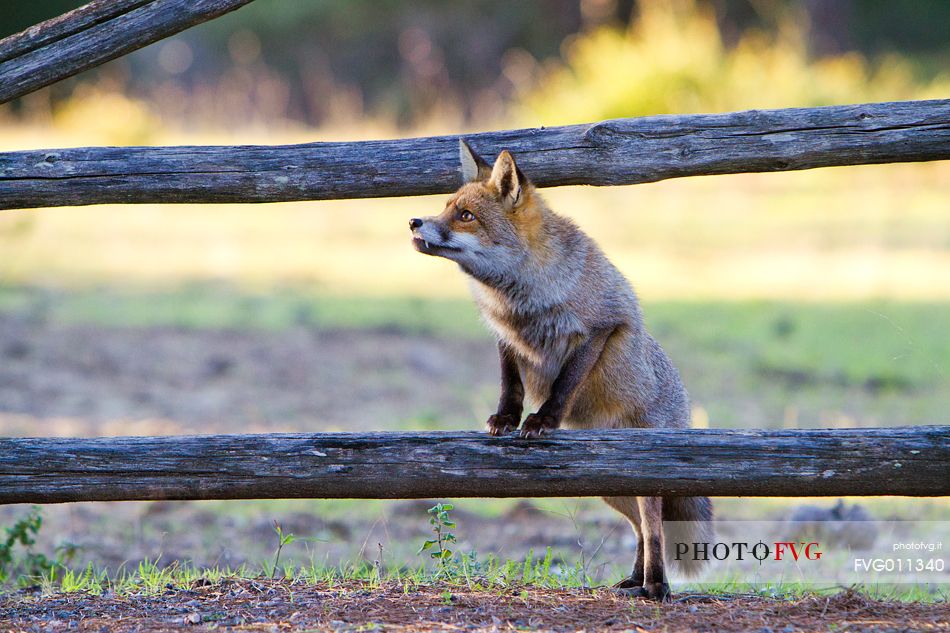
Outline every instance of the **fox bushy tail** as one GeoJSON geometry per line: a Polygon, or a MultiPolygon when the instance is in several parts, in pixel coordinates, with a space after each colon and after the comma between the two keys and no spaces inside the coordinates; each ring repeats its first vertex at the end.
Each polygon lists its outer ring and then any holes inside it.
{"type": "Polygon", "coordinates": [[[674,565],[687,577],[695,576],[699,572],[705,561],[692,558],[693,542],[710,542],[714,539],[712,503],[708,497],[664,497],[662,502],[666,556],[667,563],[674,565]],[[688,554],[676,557],[676,543],[686,543],[689,548],[688,554]]]}

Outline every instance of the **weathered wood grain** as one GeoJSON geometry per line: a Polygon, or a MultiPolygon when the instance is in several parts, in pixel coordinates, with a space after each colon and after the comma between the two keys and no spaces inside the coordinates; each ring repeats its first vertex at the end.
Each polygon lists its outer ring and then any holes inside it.
{"type": "MultiPolygon", "coordinates": [[[[514,130],[465,135],[475,149],[489,159],[505,148],[514,152],[525,174],[540,186],[634,184],[686,176],[807,169],[827,166],[950,159],[950,99],[701,115],[655,116],[562,127],[514,130]]],[[[451,192],[461,184],[457,135],[383,141],[315,143],[289,146],[123,147],[59,149],[0,153],[0,209],[111,203],[188,203],[265,202],[420,195],[451,192]]]]}
{"type": "Polygon", "coordinates": [[[6,102],[135,50],[161,39],[239,8],[253,0],[97,0],[66,14],[34,26],[0,41],[0,103],[6,102]]]}
{"type": "Polygon", "coordinates": [[[0,440],[0,503],[48,503],[103,500],[294,498],[544,497],[549,496],[649,495],[778,496],[873,495],[941,496],[950,494],[950,425],[875,429],[801,430],[689,430],[557,431],[551,438],[528,440],[469,432],[419,433],[224,435],[213,436],[81,438],[29,438],[0,440]]]}
{"type": "Polygon", "coordinates": [[[0,40],[0,62],[4,62],[17,56],[44,46],[119,16],[139,6],[152,2],[154,0],[94,0],[89,3],[0,40]]]}

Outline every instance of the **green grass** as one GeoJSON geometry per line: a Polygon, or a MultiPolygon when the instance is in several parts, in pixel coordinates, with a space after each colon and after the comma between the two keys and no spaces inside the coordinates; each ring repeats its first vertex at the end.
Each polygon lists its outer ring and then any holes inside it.
{"type": "MultiPolygon", "coordinates": [[[[857,386],[879,391],[897,391],[937,385],[950,379],[950,335],[950,311],[945,303],[860,302],[827,304],[752,301],[736,302],[667,302],[645,305],[647,323],[654,335],[669,345],[753,358],[757,371],[796,383],[828,382],[842,386],[857,386]]],[[[25,313],[62,323],[123,327],[179,327],[203,329],[282,329],[297,326],[320,328],[383,328],[407,332],[480,338],[489,337],[470,300],[411,297],[355,297],[309,294],[287,289],[265,294],[250,294],[215,285],[190,285],[175,291],[146,293],[100,289],[85,292],[51,293],[19,287],[0,287],[0,311],[25,313]]]]}
{"type": "Polygon", "coordinates": [[[226,578],[282,578],[298,582],[330,584],[357,581],[371,586],[381,583],[426,584],[441,583],[491,589],[515,585],[564,588],[590,586],[579,563],[565,569],[552,569],[555,558],[550,549],[544,556],[531,555],[521,560],[501,559],[490,555],[480,559],[474,555],[460,556],[444,568],[429,566],[421,563],[384,569],[373,562],[362,560],[329,566],[312,562],[302,565],[290,563],[275,566],[267,562],[258,567],[243,565],[234,569],[215,567],[199,568],[187,562],[175,561],[165,565],[159,560],[146,559],[131,568],[122,568],[112,574],[91,564],[77,569],[60,564],[41,577],[20,579],[23,585],[34,583],[48,592],[83,592],[98,594],[108,590],[120,595],[161,593],[170,587],[185,588],[200,580],[216,582],[226,578]]]}
{"type": "Polygon", "coordinates": [[[658,337],[681,347],[714,350],[747,358],[751,366],[765,375],[801,384],[825,382],[846,387],[862,387],[881,392],[933,387],[950,378],[950,338],[947,334],[950,318],[947,305],[869,302],[838,304],[808,304],[741,302],[737,303],[664,303],[647,306],[647,319],[658,337]]]}
{"type": "MultiPolygon", "coordinates": [[[[710,426],[739,427],[879,426],[946,423],[950,400],[950,305],[943,303],[866,301],[828,303],[756,301],[659,301],[644,304],[647,325],[680,367],[697,409],[694,420],[708,419],[710,426]]],[[[173,290],[147,292],[99,288],[80,291],[47,291],[24,287],[0,287],[0,311],[54,323],[96,325],[106,327],[175,327],[201,329],[253,329],[276,330],[297,327],[324,329],[378,329],[416,334],[484,340],[490,346],[490,337],[471,300],[446,298],[339,296],[289,286],[255,294],[222,284],[192,284],[173,290]]],[[[427,426],[426,411],[419,410],[419,425],[427,426]]]]}
{"type": "Polygon", "coordinates": [[[109,327],[176,327],[200,329],[253,329],[276,330],[297,327],[362,329],[367,328],[397,329],[402,332],[470,336],[487,336],[470,301],[459,299],[420,298],[395,296],[369,297],[315,294],[291,288],[280,288],[264,293],[242,291],[226,285],[192,283],[169,291],[142,291],[101,288],[63,292],[24,287],[0,286],[0,312],[15,313],[63,324],[79,324],[109,327]]]}
{"type": "MultiPolygon", "coordinates": [[[[189,563],[176,561],[164,566],[157,560],[145,560],[130,569],[122,569],[113,574],[90,565],[77,569],[60,565],[44,577],[33,579],[45,594],[62,593],[80,593],[98,595],[108,592],[120,596],[157,595],[172,589],[189,589],[199,582],[216,584],[228,579],[284,579],[296,584],[324,585],[331,588],[344,583],[360,583],[368,590],[383,584],[400,585],[408,592],[419,586],[440,586],[450,593],[453,588],[481,591],[506,591],[513,588],[538,589],[587,588],[591,585],[579,560],[572,566],[559,566],[549,549],[544,556],[529,556],[522,560],[500,559],[490,556],[483,559],[463,558],[445,574],[423,565],[402,567],[383,570],[370,561],[344,562],[334,566],[315,564],[281,566],[276,574],[269,567],[253,568],[244,564],[236,569],[216,567],[199,568],[189,563]]],[[[674,589],[680,593],[697,593],[728,596],[744,595],[796,600],[811,595],[831,595],[850,590],[873,599],[931,603],[945,602],[949,599],[945,588],[914,585],[891,585],[823,586],[797,582],[787,583],[726,581],[725,582],[679,585],[674,589]]]]}
{"type": "MultiPolygon", "coordinates": [[[[645,305],[646,320],[653,334],[665,343],[730,354],[755,355],[758,370],[797,382],[826,381],[845,386],[862,386],[881,391],[906,389],[937,384],[950,378],[950,336],[950,311],[944,303],[896,302],[801,303],[758,301],[699,302],[665,301],[645,305]]],[[[202,329],[283,329],[297,326],[319,328],[383,328],[413,333],[488,338],[488,331],[480,322],[473,302],[467,299],[415,297],[367,297],[313,294],[287,287],[264,294],[243,292],[227,286],[195,284],[167,292],[142,292],[101,289],[73,292],[51,292],[22,287],[0,287],[0,312],[15,312],[61,323],[122,327],[180,327],[202,329]]]]}
{"type": "Polygon", "coordinates": [[[680,368],[695,403],[704,409],[711,426],[785,426],[790,428],[824,426],[888,426],[902,424],[945,424],[950,403],[950,311],[946,304],[866,302],[824,304],[759,302],[677,303],[645,305],[648,324],[680,368]]]}
{"type": "MultiPolygon", "coordinates": [[[[381,547],[378,552],[342,560],[334,565],[318,562],[311,551],[309,560],[300,561],[301,542],[315,540],[286,533],[275,520],[271,556],[257,564],[243,564],[237,567],[201,566],[182,560],[163,561],[161,556],[144,559],[109,570],[89,563],[84,566],[72,566],[68,561],[58,560],[39,572],[22,572],[0,586],[0,593],[20,587],[38,586],[44,594],[64,593],[111,594],[122,596],[157,595],[172,589],[188,589],[197,584],[218,583],[226,579],[286,580],[293,584],[323,585],[331,589],[344,583],[357,583],[368,589],[385,584],[400,585],[408,592],[414,587],[437,587],[450,593],[455,588],[480,591],[509,591],[513,589],[586,588],[601,586],[604,580],[625,576],[626,567],[615,562],[596,564],[589,552],[569,553],[550,547],[541,552],[530,550],[521,558],[502,557],[493,553],[481,554],[460,547],[444,557],[431,556],[436,547],[421,547],[413,555],[397,556],[381,547]]],[[[811,595],[830,595],[847,589],[878,599],[920,602],[945,602],[948,598],[946,585],[878,584],[857,584],[849,587],[793,581],[748,581],[738,578],[700,583],[675,583],[674,590],[679,593],[698,593],[731,596],[755,596],[784,599],[798,599],[811,595]]],[[[438,532],[457,529],[456,520],[465,521],[465,516],[447,513],[454,510],[451,504],[430,509],[430,534],[421,533],[417,543],[405,543],[414,548],[438,532]],[[436,520],[433,511],[443,509],[446,514],[436,520]]],[[[457,548],[453,538],[447,545],[457,548]]]]}

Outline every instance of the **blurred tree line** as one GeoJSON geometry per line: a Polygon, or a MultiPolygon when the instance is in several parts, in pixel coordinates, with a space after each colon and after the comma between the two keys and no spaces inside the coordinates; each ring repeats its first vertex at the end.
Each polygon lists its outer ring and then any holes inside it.
{"type": "MultiPolygon", "coordinates": [[[[447,114],[471,121],[495,120],[504,114],[506,105],[549,65],[559,63],[572,39],[605,26],[627,27],[652,0],[487,0],[448,3],[438,0],[257,0],[245,8],[44,91],[43,96],[12,105],[14,113],[38,106],[52,108],[71,96],[81,83],[97,82],[105,91],[118,91],[151,104],[165,119],[201,125],[210,119],[224,126],[282,119],[312,125],[343,119],[376,116],[407,126],[447,114]]],[[[724,46],[737,45],[747,32],[777,33],[792,20],[803,25],[808,53],[817,57],[857,51],[870,58],[895,52],[919,58],[918,72],[940,72],[950,59],[950,3],[946,0],[895,2],[888,0],[710,0],[696,3],[703,10],[711,10],[724,46]]],[[[0,19],[0,36],[5,36],[83,4],[82,0],[6,0],[0,19]]],[[[687,0],[668,0],[674,4],[693,5],[687,0]]]]}

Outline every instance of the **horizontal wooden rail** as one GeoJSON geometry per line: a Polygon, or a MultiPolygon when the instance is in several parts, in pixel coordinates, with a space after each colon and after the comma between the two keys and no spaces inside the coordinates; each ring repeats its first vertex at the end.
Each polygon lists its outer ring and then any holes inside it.
{"type": "MultiPolygon", "coordinates": [[[[525,174],[540,186],[634,184],[686,176],[791,170],[830,166],[950,159],[950,99],[699,115],[655,116],[562,127],[526,129],[466,135],[473,147],[488,159],[504,148],[514,152],[525,174]]],[[[111,203],[190,203],[267,202],[418,195],[450,192],[460,184],[457,135],[382,141],[316,143],[284,146],[217,146],[81,148],[0,153],[0,209],[111,203]]]]}
{"type": "Polygon", "coordinates": [[[530,497],[628,495],[795,496],[878,495],[942,496],[950,494],[950,425],[872,429],[808,430],[663,430],[559,431],[550,437],[532,441],[473,432],[413,433],[225,435],[212,436],[80,438],[29,438],[0,440],[0,503],[47,503],[112,500],[302,498],[530,497]]]}
{"type": "Polygon", "coordinates": [[[77,9],[0,40],[0,103],[6,102],[140,48],[161,39],[239,8],[253,0],[97,0],[77,9]]]}

